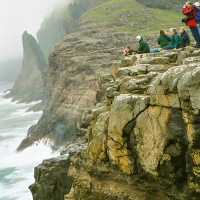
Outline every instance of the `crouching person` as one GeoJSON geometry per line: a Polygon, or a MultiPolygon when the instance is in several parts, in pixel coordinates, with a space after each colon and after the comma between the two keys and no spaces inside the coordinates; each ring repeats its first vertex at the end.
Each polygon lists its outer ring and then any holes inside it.
{"type": "Polygon", "coordinates": [[[177,32],[175,28],[171,28],[169,31],[171,36],[172,36],[172,39],[170,44],[168,45],[167,45],[165,49],[167,50],[174,49],[182,48],[183,46],[181,38],[177,32]]]}
{"type": "Polygon", "coordinates": [[[136,38],[136,39],[139,43],[139,47],[137,51],[136,49],[136,53],[140,54],[145,53],[150,53],[150,49],[148,43],[144,41],[145,40],[141,37],[143,36],[138,35],[136,38]]]}

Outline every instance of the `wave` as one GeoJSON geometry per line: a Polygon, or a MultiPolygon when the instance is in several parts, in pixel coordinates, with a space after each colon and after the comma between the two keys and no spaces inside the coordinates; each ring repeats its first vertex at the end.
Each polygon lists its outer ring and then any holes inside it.
{"type": "Polygon", "coordinates": [[[9,156],[8,154],[5,159],[1,160],[0,167],[0,191],[4,191],[4,192],[0,194],[0,199],[3,200],[15,199],[16,200],[28,200],[32,199],[32,197],[30,191],[28,190],[28,186],[34,182],[34,167],[41,163],[44,159],[48,159],[54,157],[56,157],[60,155],[59,151],[52,151],[51,146],[45,141],[41,141],[35,143],[30,147],[19,153],[15,152],[17,151],[12,152],[9,156]]]}
{"type": "Polygon", "coordinates": [[[0,169],[13,167],[17,168],[19,167],[23,167],[31,165],[31,166],[34,165],[34,166],[38,164],[44,160],[50,158],[55,157],[60,155],[60,152],[58,151],[53,151],[51,147],[51,144],[46,142],[47,141],[39,141],[41,142],[36,142],[31,146],[27,148],[21,152],[20,153],[16,152],[16,151],[9,155],[2,161],[1,160],[0,169]]]}

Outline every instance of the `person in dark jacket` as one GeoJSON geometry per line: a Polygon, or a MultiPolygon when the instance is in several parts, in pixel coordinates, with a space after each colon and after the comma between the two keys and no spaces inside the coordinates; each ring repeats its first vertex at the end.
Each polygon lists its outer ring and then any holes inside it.
{"type": "Polygon", "coordinates": [[[183,46],[181,38],[178,34],[175,28],[171,28],[169,31],[171,36],[172,36],[172,40],[170,44],[166,46],[166,50],[175,49],[182,48],[183,46]]]}
{"type": "Polygon", "coordinates": [[[190,45],[190,38],[188,34],[185,30],[184,27],[181,27],[180,30],[180,36],[182,40],[183,46],[185,47],[189,45],[190,45]]]}
{"type": "Polygon", "coordinates": [[[189,27],[196,42],[195,48],[200,48],[200,34],[198,30],[196,22],[194,18],[196,14],[196,6],[194,5],[189,1],[188,0],[184,6],[183,5],[183,9],[182,11],[185,16],[186,14],[186,18],[181,21],[186,23],[186,26],[190,26],[189,27]]]}
{"type": "Polygon", "coordinates": [[[167,35],[165,30],[161,29],[160,31],[160,35],[157,40],[159,45],[160,45],[161,48],[163,48],[170,44],[170,43],[172,39],[169,35],[167,35]]]}
{"type": "Polygon", "coordinates": [[[143,36],[138,35],[136,38],[136,39],[139,43],[140,46],[139,47],[137,51],[135,52],[140,54],[143,53],[150,53],[150,48],[147,42],[145,42],[143,38],[141,37],[143,36]]]}

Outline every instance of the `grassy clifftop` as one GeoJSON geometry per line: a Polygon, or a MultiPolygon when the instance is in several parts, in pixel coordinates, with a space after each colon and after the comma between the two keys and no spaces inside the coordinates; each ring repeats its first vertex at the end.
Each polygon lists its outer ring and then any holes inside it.
{"type": "MultiPolygon", "coordinates": [[[[100,32],[104,30],[105,25],[113,30],[113,32],[128,32],[135,35],[142,34],[143,36],[155,34],[158,34],[158,30],[163,28],[168,30],[171,27],[176,27],[178,28],[183,25],[180,21],[183,17],[182,13],[171,9],[150,8],[143,5],[144,1],[138,2],[140,0],[100,0],[96,1],[92,0],[75,0],[68,6],[70,7],[66,6],[59,10],[54,11],[51,16],[45,19],[41,26],[41,28],[38,32],[37,37],[40,45],[45,55],[46,61],[49,55],[53,50],[56,44],[62,40],[64,36],[70,33],[75,32],[77,27],[79,28],[78,30],[96,29],[100,30],[100,32]]],[[[151,5],[157,5],[155,2],[151,5]]],[[[170,0],[166,5],[170,2],[173,0],[170,0]]]]}
{"type": "Polygon", "coordinates": [[[153,8],[149,8],[139,3],[135,0],[108,0],[100,5],[82,15],[80,19],[80,23],[85,23],[89,22],[95,24],[100,24],[109,23],[113,27],[113,31],[126,31],[135,34],[143,33],[141,34],[146,35],[158,33],[158,30],[163,28],[168,29],[171,27],[178,27],[182,26],[181,20],[183,16],[181,12],[170,10],[166,10],[153,8]]]}
{"type": "Polygon", "coordinates": [[[184,0],[166,0],[168,1],[164,0],[150,0],[152,1],[146,0],[136,0],[140,3],[147,6],[147,7],[156,8],[167,9],[180,10],[182,6],[186,1],[184,0]]]}

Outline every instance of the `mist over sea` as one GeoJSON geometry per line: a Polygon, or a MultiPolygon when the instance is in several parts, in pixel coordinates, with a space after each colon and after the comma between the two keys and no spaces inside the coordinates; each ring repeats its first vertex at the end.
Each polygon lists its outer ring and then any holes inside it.
{"type": "Polygon", "coordinates": [[[0,82],[0,200],[32,200],[32,196],[30,190],[29,192],[28,186],[34,182],[34,167],[41,163],[45,159],[55,157],[60,154],[57,152],[52,153],[51,148],[43,143],[38,143],[26,149],[20,153],[16,153],[16,149],[20,143],[26,136],[29,127],[37,122],[43,112],[27,112],[25,111],[36,103],[26,104],[18,104],[15,102],[11,102],[11,100],[2,98],[5,94],[2,92],[12,87],[13,83],[0,82]]]}

